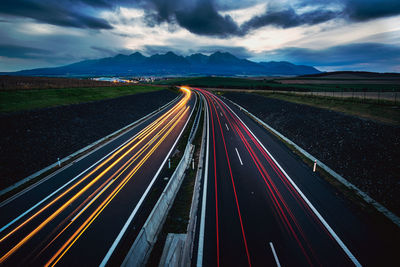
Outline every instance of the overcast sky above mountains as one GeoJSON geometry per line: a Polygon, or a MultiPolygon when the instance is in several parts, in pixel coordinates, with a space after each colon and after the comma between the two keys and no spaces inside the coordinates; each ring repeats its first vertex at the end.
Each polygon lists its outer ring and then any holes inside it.
{"type": "Polygon", "coordinates": [[[186,55],[198,52],[209,54],[219,50],[229,52],[239,57],[257,61],[285,60],[297,64],[312,65],[321,70],[364,70],[386,72],[400,72],[400,1],[396,0],[291,0],[275,1],[243,0],[55,0],[0,0],[0,71],[11,71],[32,68],[57,66],[87,59],[113,56],[119,53],[129,54],[136,51],[149,55],[171,51],[181,55],[186,55]]]}

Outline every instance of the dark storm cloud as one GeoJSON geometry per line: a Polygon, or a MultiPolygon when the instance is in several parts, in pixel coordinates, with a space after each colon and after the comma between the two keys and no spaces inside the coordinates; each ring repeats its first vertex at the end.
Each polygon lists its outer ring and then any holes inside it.
{"type": "Polygon", "coordinates": [[[344,11],[348,18],[352,20],[359,21],[364,21],[383,17],[387,17],[396,15],[400,14],[400,0],[367,0],[369,1],[361,0],[349,0],[345,2],[345,7],[344,11]]]}
{"type": "MultiPolygon", "coordinates": [[[[81,28],[102,29],[112,29],[112,27],[106,20],[90,15],[88,11],[83,8],[81,9],[75,8],[73,2],[77,4],[85,2],[72,1],[51,1],[29,0],[0,0],[0,14],[11,16],[26,17],[34,19],[39,22],[41,22],[61,26],[81,28]]],[[[101,1],[86,1],[89,4],[94,4],[91,2],[96,2],[95,7],[100,6],[104,7],[101,1]]]]}
{"type": "Polygon", "coordinates": [[[262,15],[254,17],[245,23],[242,28],[242,31],[247,32],[252,29],[256,29],[264,26],[271,25],[283,28],[287,28],[294,27],[302,25],[312,25],[321,23],[332,19],[338,16],[338,13],[333,11],[327,10],[319,10],[307,12],[300,15],[296,13],[294,9],[288,7],[288,9],[276,11],[268,12],[262,15]]]}
{"type": "Polygon", "coordinates": [[[35,48],[23,46],[14,45],[6,44],[0,44],[0,56],[4,57],[13,58],[21,58],[25,59],[29,58],[30,59],[41,58],[45,56],[45,55],[49,53],[49,51],[42,49],[35,48]]]}
{"type": "Polygon", "coordinates": [[[162,0],[143,0],[139,1],[147,12],[146,21],[150,26],[154,26],[164,22],[175,23],[195,34],[224,37],[229,36],[241,36],[245,35],[250,31],[265,26],[273,26],[283,28],[288,28],[306,25],[314,25],[338,18],[354,21],[366,20],[396,15],[400,14],[400,1],[388,0],[374,0],[370,1],[354,0],[336,0],[294,1],[292,6],[290,3],[282,4],[275,8],[273,4],[268,4],[265,12],[261,15],[252,18],[240,26],[228,15],[222,16],[219,11],[233,10],[251,6],[262,2],[254,0],[245,1],[217,0],[178,0],[174,1],[162,0]],[[303,8],[307,7],[311,10],[303,13],[297,12],[299,7],[303,8]]]}
{"type": "Polygon", "coordinates": [[[400,46],[377,43],[358,43],[352,44],[331,47],[326,49],[317,50],[301,48],[288,48],[275,50],[268,54],[266,58],[269,60],[278,60],[289,59],[297,64],[316,65],[320,65],[322,59],[325,66],[338,66],[360,64],[381,64],[387,66],[396,66],[400,65],[400,46]]]}
{"type": "Polygon", "coordinates": [[[220,37],[245,35],[250,31],[267,25],[283,28],[287,28],[305,25],[315,25],[336,18],[342,18],[352,21],[362,21],[400,14],[400,0],[320,0],[308,1],[304,0],[280,3],[278,8],[271,8],[272,3],[278,3],[270,1],[264,14],[254,17],[240,26],[228,15],[221,15],[220,11],[227,11],[249,7],[264,2],[260,0],[237,1],[233,0],[60,0],[56,1],[48,0],[0,0],[0,15],[24,17],[31,18],[39,22],[68,27],[96,29],[112,29],[110,22],[98,16],[98,11],[107,10],[114,10],[120,7],[130,7],[142,8],[145,12],[145,20],[149,26],[155,26],[165,22],[170,24],[173,30],[173,25],[178,25],[195,34],[209,36],[216,36],[220,37]],[[299,7],[308,7],[310,11],[303,13],[298,12],[299,7]],[[336,5],[337,9],[331,9],[331,5],[336,5]]]}
{"type": "Polygon", "coordinates": [[[229,15],[221,16],[216,10],[211,1],[205,1],[205,3],[198,3],[192,10],[188,11],[180,11],[176,12],[176,18],[180,26],[184,27],[193,33],[201,35],[216,35],[220,36],[231,35],[235,35],[239,34],[239,30],[238,26],[229,15]]]}
{"type": "Polygon", "coordinates": [[[182,27],[195,34],[204,35],[219,36],[236,35],[240,32],[238,26],[229,15],[223,16],[217,10],[213,0],[193,0],[195,1],[185,0],[170,1],[166,0],[149,0],[147,1],[141,1],[142,5],[147,9],[146,21],[149,26],[154,26],[163,22],[176,23],[182,27]]]}

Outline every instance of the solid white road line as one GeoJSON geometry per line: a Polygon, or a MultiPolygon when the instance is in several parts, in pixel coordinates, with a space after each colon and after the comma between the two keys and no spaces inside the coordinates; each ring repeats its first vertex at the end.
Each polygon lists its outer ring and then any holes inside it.
{"type": "Polygon", "coordinates": [[[273,254],[277,267],[280,267],[281,266],[275,250],[272,242],[269,242],[269,244],[271,248],[273,254]]]}
{"type": "Polygon", "coordinates": [[[243,163],[241,159],[240,155],[236,147],[235,148],[236,152],[239,159],[241,165],[243,165],[243,163]]]}
{"type": "Polygon", "coordinates": [[[314,213],[329,232],[335,240],[345,253],[348,256],[355,266],[362,266],[360,263],[347,247],[321,215],[308,199],[298,187],[291,178],[284,170],[276,160],[271,154],[264,146],[261,142],[249,128],[241,119],[226,103],[222,101],[232,112],[243,124],[261,146],[264,150],[274,162],[292,185],[307,204],[314,213]]]}
{"type": "Polygon", "coordinates": [[[122,238],[136,214],[138,210],[141,206],[144,200],[147,196],[149,192],[157,178],[175,147],[186,127],[191,118],[196,106],[197,102],[197,97],[196,100],[194,107],[191,112],[184,126],[181,131],[170,150],[162,163],[157,172],[154,176],[137,204],[127,220],[116,238],[103,259],[99,266],[103,267],[106,265],[122,238]]]}
{"type": "Polygon", "coordinates": [[[227,124],[225,122],[225,125],[228,132],[229,130],[229,128],[227,124]]]}
{"type": "Polygon", "coordinates": [[[206,117],[207,121],[207,140],[206,157],[205,161],[204,178],[203,194],[202,199],[202,205],[200,223],[200,229],[198,245],[197,260],[197,267],[202,267],[203,257],[204,238],[205,226],[205,222],[206,202],[207,196],[208,174],[209,152],[210,133],[209,135],[210,123],[208,108],[208,104],[203,95],[202,96],[203,100],[205,104],[206,117]]]}

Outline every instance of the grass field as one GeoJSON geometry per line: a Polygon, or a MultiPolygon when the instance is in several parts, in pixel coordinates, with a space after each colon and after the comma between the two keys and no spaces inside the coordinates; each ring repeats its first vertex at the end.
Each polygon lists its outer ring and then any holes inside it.
{"type": "MultiPolygon", "coordinates": [[[[359,92],[362,91],[373,91],[375,92],[380,91],[385,92],[400,91],[400,86],[397,84],[385,84],[383,80],[381,84],[358,84],[353,82],[348,84],[339,83],[335,84],[281,84],[278,79],[269,78],[264,80],[260,80],[241,78],[219,77],[193,77],[189,78],[177,78],[161,81],[157,81],[158,84],[171,85],[185,85],[197,87],[218,88],[232,88],[257,89],[278,90],[301,91],[351,91],[359,92]]],[[[349,79],[345,80],[349,82],[349,79]]]]}
{"type": "Polygon", "coordinates": [[[400,125],[400,104],[395,105],[391,102],[378,102],[375,100],[366,100],[362,101],[354,99],[344,99],[331,97],[309,96],[303,96],[291,94],[277,93],[258,93],[261,95],[268,97],[287,101],[296,103],[309,105],[341,112],[382,122],[396,125],[400,125]]]}
{"type": "Polygon", "coordinates": [[[2,91],[0,93],[0,111],[1,113],[25,110],[63,105],[74,104],[100,100],[139,93],[161,90],[165,89],[165,88],[153,86],[124,86],[122,87],[105,87],[83,88],[50,89],[2,91]]]}

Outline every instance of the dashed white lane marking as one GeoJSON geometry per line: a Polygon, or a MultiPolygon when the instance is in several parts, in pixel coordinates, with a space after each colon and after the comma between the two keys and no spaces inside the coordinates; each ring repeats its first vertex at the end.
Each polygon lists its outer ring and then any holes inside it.
{"type": "Polygon", "coordinates": [[[243,163],[241,159],[240,155],[236,147],[235,148],[236,152],[239,159],[241,165],[243,165],[243,163]]]}
{"type": "Polygon", "coordinates": [[[269,244],[271,248],[273,254],[277,267],[280,267],[281,266],[275,250],[272,242],[269,242],[269,244]]]}
{"type": "Polygon", "coordinates": [[[229,128],[225,122],[226,129],[229,131],[229,128]]]}

